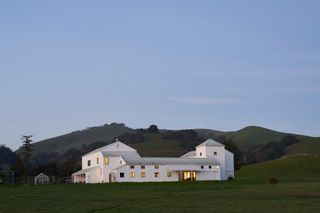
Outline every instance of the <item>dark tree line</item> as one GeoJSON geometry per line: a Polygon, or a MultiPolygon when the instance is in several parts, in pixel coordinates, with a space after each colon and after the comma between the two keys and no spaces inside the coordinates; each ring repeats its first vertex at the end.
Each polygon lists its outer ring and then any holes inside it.
{"type": "Polygon", "coordinates": [[[272,141],[264,145],[261,145],[254,148],[245,153],[244,158],[245,163],[248,164],[266,161],[280,158],[285,155],[285,148],[291,145],[299,142],[299,141],[295,136],[291,135],[286,135],[279,141],[281,142],[272,141]]]}

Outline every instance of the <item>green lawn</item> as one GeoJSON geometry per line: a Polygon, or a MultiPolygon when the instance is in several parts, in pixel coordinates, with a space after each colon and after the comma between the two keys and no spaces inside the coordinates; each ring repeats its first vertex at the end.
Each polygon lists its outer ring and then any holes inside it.
{"type": "Polygon", "coordinates": [[[271,213],[284,212],[320,212],[320,168],[319,158],[305,157],[307,158],[292,157],[244,167],[236,174],[236,181],[181,182],[177,183],[142,183],[96,184],[89,185],[80,184],[36,186],[0,186],[0,212],[15,212],[19,213],[36,212],[113,212],[117,213],[126,212],[144,212],[151,213],[163,212],[167,213],[206,212],[262,212],[271,213]],[[273,186],[267,182],[270,177],[277,177],[280,182],[273,186]]]}

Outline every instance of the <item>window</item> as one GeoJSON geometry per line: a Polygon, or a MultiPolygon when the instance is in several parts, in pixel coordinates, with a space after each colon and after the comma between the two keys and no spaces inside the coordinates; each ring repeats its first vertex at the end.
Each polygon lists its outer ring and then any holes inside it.
{"type": "Polygon", "coordinates": [[[132,165],[131,164],[130,169],[134,169],[135,167],[136,166],[132,165]]]}
{"type": "Polygon", "coordinates": [[[91,160],[88,160],[87,162],[87,166],[91,166],[91,160]]]}
{"type": "Polygon", "coordinates": [[[172,177],[172,172],[167,172],[167,177],[172,177]]]}
{"type": "Polygon", "coordinates": [[[122,172],[120,172],[120,178],[124,178],[124,173],[122,172]]]}
{"type": "Polygon", "coordinates": [[[217,152],[212,153],[216,156],[217,154],[217,152]]]}
{"type": "Polygon", "coordinates": [[[159,172],[155,172],[154,175],[155,177],[159,177],[159,172]]]}
{"type": "Polygon", "coordinates": [[[98,156],[96,160],[97,164],[99,164],[99,158],[98,156]]]}
{"type": "Polygon", "coordinates": [[[135,173],[134,172],[130,172],[130,177],[133,178],[135,177],[135,173]]]}
{"type": "Polygon", "coordinates": [[[200,152],[200,156],[202,156],[202,152],[200,152]]]}
{"type": "Polygon", "coordinates": [[[143,165],[141,165],[141,169],[145,169],[145,166],[143,165]]]}
{"type": "Polygon", "coordinates": [[[201,166],[201,169],[204,169],[204,166],[201,166]]]}
{"type": "Polygon", "coordinates": [[[122,160],[120,160],[120,164],[122,164],[122,160]]]}
{"type": "Polygon", "coordinates": [[[145,172],[141,172],[140,175],[143,179],[145,176],[145,172]]]}
{"type": "Polygon", "coordinates": [[[159,169],[159,165],[154,165],[155,170],[156,169],[159,169]]]}
{"type": "Polygon", "coordinates": [[[212,165],[208,166],[209,169],[213,168],[210,166],[212,165]]]}
{"type": "Polygon", "coordinates": [[[109,164],[109,158],[107,157],[104,158],[104,163],[107,164],[109,164]]]}

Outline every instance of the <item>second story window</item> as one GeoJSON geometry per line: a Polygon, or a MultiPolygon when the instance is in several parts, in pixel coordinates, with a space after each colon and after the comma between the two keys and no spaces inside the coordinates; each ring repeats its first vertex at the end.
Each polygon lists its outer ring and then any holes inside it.
{"type": "Polygon", "coordinates": [[[135,167],[136,166],[132,165],[131,164],[130,169],[134,169],[135,167]]]}
{"type": "Polygon", "coordinates": [[[141,169],[145,169],[145,166],[143,165],[141,165],[141,169]]]}
{"type": "Polygon", "coordinates": [[[208,166],[209,169],[213,168],[211,167],[213,166],[208,166]]]}
{"type": "Polygon", "coordinates": [[[214,154],[215,157],[217,154],[217,152],[212,153],[214,154]]]}
{"type": "Polygon", "coordinates": [[[155,170],[156,169],[159,169],[159,165],[154,165],[155,170]]]}
{"type": "Polygon", "coordinates": [[[201,169],[204,169],[204,166],[202,164],[201,169]]]}
{"type": "Polygon", "coordinates": [[[91,166],[91,160],[88,160],[87,162],[87,166],[91,166]]]}
{"type": "Polygon", "coordinates": [[[106,157],[104,158],[104,162],[106,165],[109,164],[109,159],[110,158],[106,157]]]}
{"type": "Polygon", "coordinates": [[[97,164],[99,164],[99,158],[98,156],[96,160],[97,164]]]}
{"type": "Polygon", "coordinates": [[[202,152],[200,152],[200,156],[202,156],[202,152]]]}

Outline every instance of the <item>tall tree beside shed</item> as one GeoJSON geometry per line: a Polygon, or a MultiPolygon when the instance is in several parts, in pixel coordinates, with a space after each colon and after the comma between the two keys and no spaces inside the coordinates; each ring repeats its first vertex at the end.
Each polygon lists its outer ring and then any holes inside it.
{"type": "Polygon", "coordinates": [[[21,148],[21,157],[24,167],[24,176],[27,177],[28,184],[30,183],[29,178],[31,168],[31,164],[32,148],[32,142],[31,138],[34,137],[31,135],[23,135],[21,139],[23,140],[23,144],[21,148]]]}

